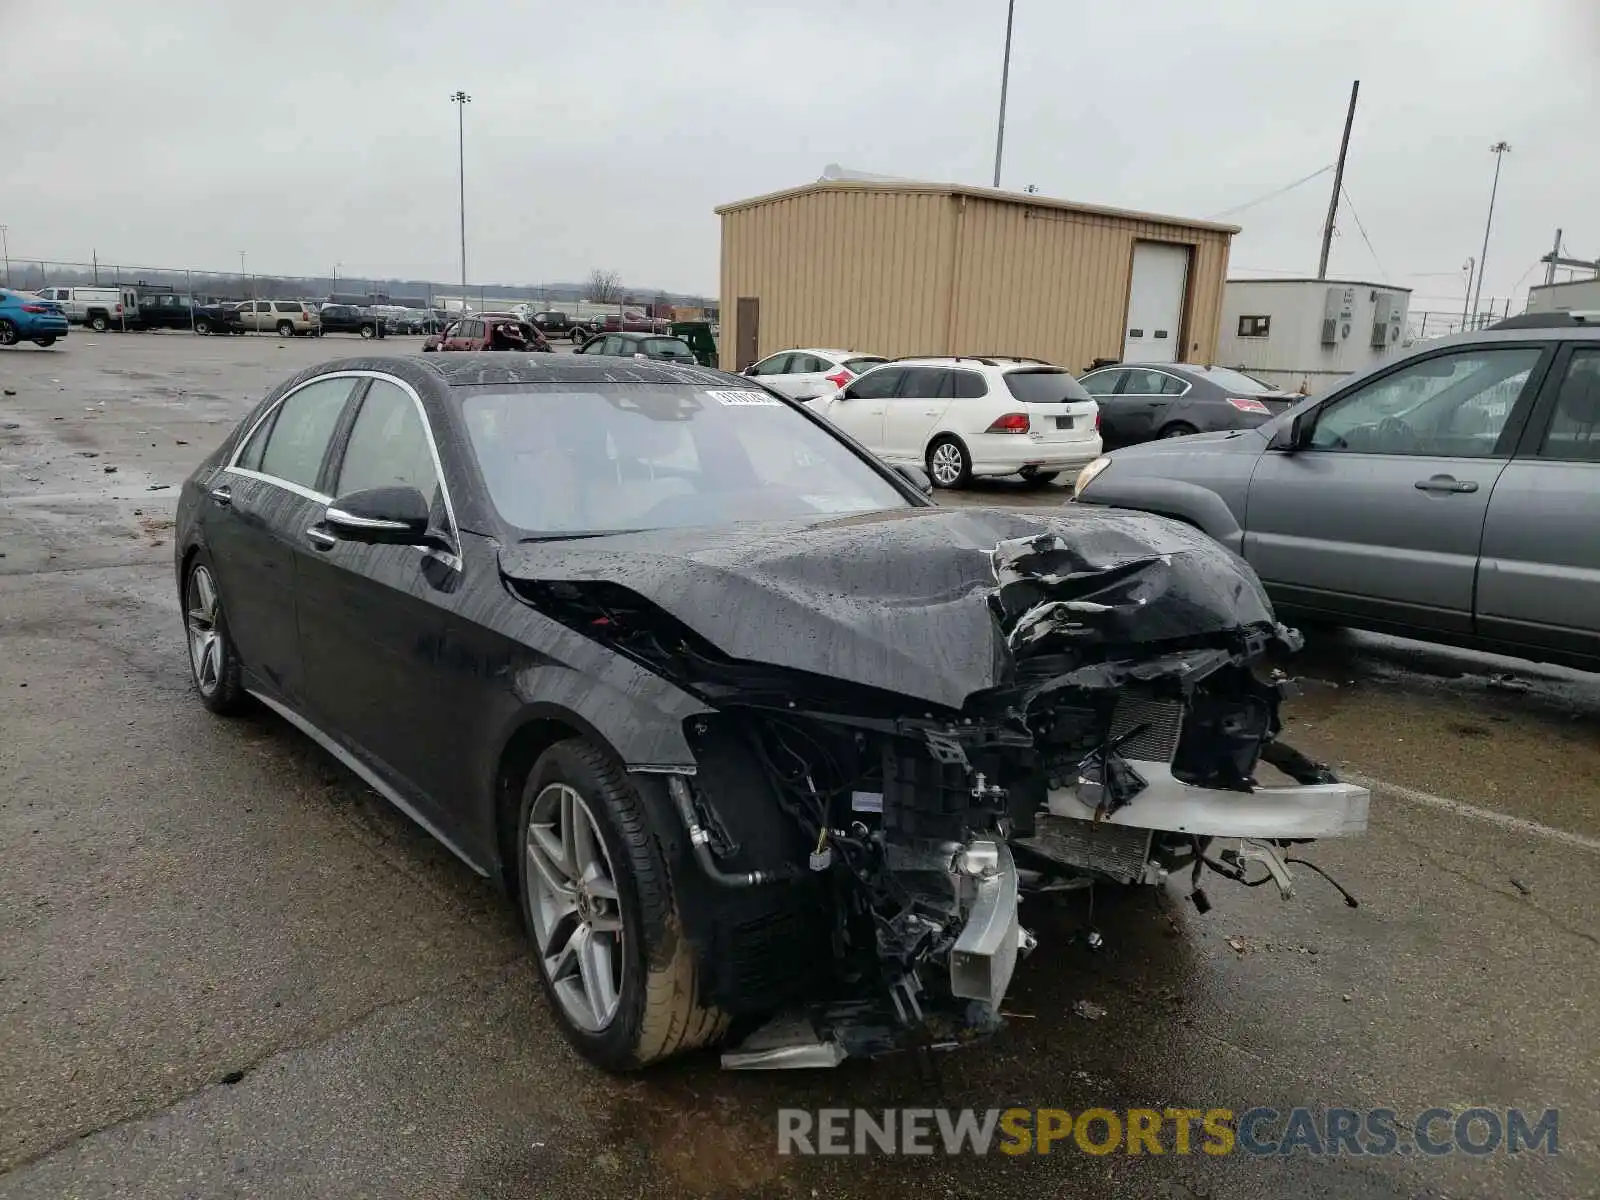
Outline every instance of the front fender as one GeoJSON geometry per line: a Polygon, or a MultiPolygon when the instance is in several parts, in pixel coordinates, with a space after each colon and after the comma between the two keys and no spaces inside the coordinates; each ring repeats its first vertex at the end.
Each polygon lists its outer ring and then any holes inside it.
{"type": "Polygon", "coordinates": [[[1195,526],[1234,552],[1243,554],[1243,532],[1234,514],[1222,497],[1207,487],[1183,481],[1138,475],[1125,475],[1119,479],[1113,469],[1097,479],[1074,502],[1127,508],[1171,517],[1195,526]]]}

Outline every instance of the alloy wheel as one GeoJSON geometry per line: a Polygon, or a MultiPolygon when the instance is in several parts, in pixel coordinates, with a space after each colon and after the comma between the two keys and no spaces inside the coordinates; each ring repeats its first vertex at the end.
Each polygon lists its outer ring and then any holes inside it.
{"type": "Polygon", "coordinates": [[[202,694],[208,697],[213,695],[220,685],[223,667],[223,644],[219,624],[220,604],[214,579],[204,565],[194,567],[190,575],[186,597],[188,641],[192,669],[196,683],[202,694]]]}
{"type": "Polygon", "coordinates": [[[930,457],[931,471],[936,481],[945,487],[953,487],[960,481],[964,468],[964,461],[960,449],[952,442],[943,442],[935,448],[930,457]]]}
{"type": "Polygon", "coordinates": [[[0,346],[11,346],[16,344],[19,339],[15,326],[6,321],[0,321],[0,346]]]}
{"type": "Polygon", "coordinates": [[[618,1012],[623,980],[625,930],[613,868],[596,820],[583,798],[570,784],[555,782],[542,789],[531,805],[525,840],[527,901],[535,941],[553,991],[568,1018],[582,1031],[596,1033],[608,1027],[618,1012]]]}

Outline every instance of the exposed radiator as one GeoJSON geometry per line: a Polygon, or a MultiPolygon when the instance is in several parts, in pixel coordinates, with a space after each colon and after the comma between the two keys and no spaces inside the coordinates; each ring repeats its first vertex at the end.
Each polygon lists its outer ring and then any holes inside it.
{"type": "Polygon", "coordinates": [[[1110,732],[1113,741],[1141,725],[1146,726],[1140,733],[1121,744],[1118,751],[1122,757],[1169,764],[1175,756],[1182,731],[1184,707],[1181,701],[1155,698],[1124,692],[1117,700],[1112,716],[1110,732]]]}
{"type": "Polygon", "coordinates": [[[1012,839],[1012,845],[1033,851],[1059,864],[1097,872],[1123,883],[1141,882],[1144,877],[1152,835],[1149,829],[1040,814],[1037,819],[1036,833],[1030,837],[1012,839]]]}

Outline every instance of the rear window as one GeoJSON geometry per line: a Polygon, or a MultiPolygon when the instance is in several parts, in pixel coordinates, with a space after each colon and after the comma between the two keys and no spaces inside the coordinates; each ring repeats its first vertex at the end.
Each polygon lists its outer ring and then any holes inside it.
{"type": "Polygon", "coordinates": [[[643,340],[641,348],[644,353],[674,358],[693,359],[693,352],[685,342],[675,338],[651,338],[643,340]]]}
{"type": "Polygon", "coordinates": [[[1039,404],[1089,401],[1092,397],[1068,371],[1057,369],[1026,369],[1006,372],[1003,377],[1013,397],[1024,404],[1039,404]]]}
{"type": "Polygon", "coordinates": [[[869,368],[887,362],[886,358],[875,356],[862,356],[844,360],[842,365],[853,373],[860,374],[869,368]]]}
{"type": "Polygon", "coordinates": [[[275,302],[274,306],[276,310],[281,313],[301,313],[301,304],[295,303],[275,302]]]}
{"type": "Polygon", "coordinates": [[[1203,372],[1205,378],[1231,391],[1244,395],[1262,394],[1277,390],[1265,383],[1241,372],[1226,368],[1212,367],[1203,372]]]}

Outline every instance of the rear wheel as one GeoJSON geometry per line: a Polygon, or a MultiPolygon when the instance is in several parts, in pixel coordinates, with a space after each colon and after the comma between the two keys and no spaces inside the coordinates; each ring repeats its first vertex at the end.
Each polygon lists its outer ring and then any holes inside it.
{"type": "Polygon", "coordinates": [[[1020,476],[1027,483],[1041,486],[1049,484],[1058,478],[1060,471],[1041,471],[1036,467],[1029,466],[1021,469],[1020,476]]]}
{"type": "Polygon", "coordinates": [[[360,325],[359,334],[363,339],[372,339],[375,335],[375,326],[368,324],[360,325]]]}
{"type": "Polygon", "coordinates": [[[930,444],[927,454],[927,470],[935,485],[942,488],[962,488],[969,485],[972,477],[970,460],[966,448],[959,440],[949,435],[943,435],[930,444]]]}
{"type": "Polygon", "coordinates": [[[1157,437],[1162,439],[1189,436],[1198,432],[1196,428],[1186,423],[1180,422],[1174,422],[1162,428],[1157,437]]]}
{"type": "Polygon", "coordinates": [[[582,1056],[607,1070],[630,1070],[712,1042],[724,1035],[729,1021],[720,1011],[701,1003],[691,940],[685,935],[663,849],[641,796],[625,772],[600,748],[583,738],[557,743],[538,758],[524,784],[519,817],[518,883],[523,917],[534,945],[541,984],[565,1035],[582,1056]]]}
{"type": "Polygon", "coordinates": [[[13,346],[19,341],[17,329],[14,323],[7,319],[0,318],[0,346],[13,346]]]}
{"type": "Polygon", "coordinates": [[[241,710],[246,700],[240,677],[240,665],[229,634],[218,590],[208,562],[202,556],[191,566],[184,589],[185,618],[192,677],[202,703],[212,712],[225,715],[241,710]]]}
{"type": "Polygon", "coordinates": [[[195,333],[199,335],[208,335],[211,331],[211,325],[208,319],[200,318],[195,321],[194,328],[195,333]]]}
{"type": "Polygon", "coordinates": [[[295,331],[293,323],[287,320],[278,322],[277,332],[280,337],[287,338],[294,336],[295,331]]]}
{"type": "Polygon", "coordinates": [[[108,316],[102,313],[96,313],[90,319],[89,323],[91,328],[95,331],[101,333],[106,332],[110,327],[110,322],[108,316]]]}

